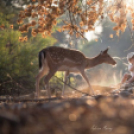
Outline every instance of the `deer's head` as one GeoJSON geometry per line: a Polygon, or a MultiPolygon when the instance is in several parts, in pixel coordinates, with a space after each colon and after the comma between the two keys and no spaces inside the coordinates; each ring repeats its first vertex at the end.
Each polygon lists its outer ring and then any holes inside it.
{"type": "Polygon", "coordinates": [[[105,49],[107,50],[101,51],[100,56],[101,61],[104,63],[115,65],[116,63],[114,59],[107,53],[109,48],[105,49]]]}

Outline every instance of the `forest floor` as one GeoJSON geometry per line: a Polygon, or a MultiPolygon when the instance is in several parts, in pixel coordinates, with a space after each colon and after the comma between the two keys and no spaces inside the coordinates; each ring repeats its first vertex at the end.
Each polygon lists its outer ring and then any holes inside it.
{"type": "MultiPolygon", "coordinates": [[[[79,93],[74,93],[68,96],[67,95],[63,98],[59,97],[57,99],[53,95],[51,101],[46,100],[42,100],[30,101],[21,101],[17,102],[12,100],[8,98],[8,100],[0,102],[0,134],[109,134],[107,133],[116,134],[134,134],[134,96],[132,92],[131,95],[124,96],[115,94],[111,95],[109,89],[105,87],[105,88],[101,89],[97,86],[96,91],[99,95],[95,97],[88,96],[84,96],[79,93]]],[[[86,88],[83,92],[87,92],[86,88]]]]}

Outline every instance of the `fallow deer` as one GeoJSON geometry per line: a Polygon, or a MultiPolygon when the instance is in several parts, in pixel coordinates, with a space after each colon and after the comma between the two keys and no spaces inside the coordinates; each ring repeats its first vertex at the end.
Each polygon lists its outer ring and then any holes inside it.
{"type": "MultiPolygon", "coordinates": [[[[112,57],[106,52],[108,52],[108,48],[105,50],[100,52],[96,57],[90,58],[86,57],[82,52],[75,50],[68,49],[60,47],[52,46],[44,49],[39,52],[39,73],[36,78],[36,88],[37,96],[39,96],[39,85],[40,79],[44,76],[45,76],[44,81],[47,87],[47,90],[49,98],[51,98],[50,90],[48,86],[48,83],[52,76],[58,71],[65,71],[65,76],[64,80],[66,84],[67,77],[71,72],[80,73],[87,83],[93,94],[95,95],[93,90],[88,80],[88,78],[85,73],[85,70],[88,69],[92,68],[97,65],[104,63],[115,65],[116,63],[112,57]]],[[[64,95],[64,86],[63,88],[62,95],[64,95]]]]}

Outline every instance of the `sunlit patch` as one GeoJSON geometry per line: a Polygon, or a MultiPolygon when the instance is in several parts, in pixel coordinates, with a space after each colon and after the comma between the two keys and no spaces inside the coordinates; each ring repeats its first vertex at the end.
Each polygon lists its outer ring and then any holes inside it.
{"type": "Polygon", "coordinates": [[[119,57],[114,57],[112,58],[121,60],[121,58],[119,57]]]}
{"type": "Polygon", "coordinates": [[[103,30],[101,24],[100,26],[96,26],[95,31],[90,31],[85,33],[85,37],[86,37],[88,41],[95,40],[97,43],[98,39],[99,38],[95,35],[97,34],[101,34],[101,33],[103,30]]]}
{"type": "Polygon", "coordinates": [[[131,104],[134,105],[134,100],[133,101],[132,99],[131,104]]]}
{"type": "Polygon", "coordinates": [[[101,94],[100,90],[97,90],[95,91],[96,95],[101,95],[101,94]]]}
{"type": "Polygon", "coordinates": [[[117,84],[117,78],[115,72],[113,74],[114,83],[117,84]]]}
{"type": "Polygon", "coordinates": [[[90,99],[86,101],[87,104],[91,106],[95,106],[96,105],[96,101],[94,100],[90,100],[90,99]]]}
{"type": "Polygon", "coordinates": [[[125,0],[126,2],[126,3],[127,10],[131,10],[130,11],[133,9],[134,1],[134,0],[125,0]]]}
{"type": "Polygon", "coordinates": [[[69,120],[72,121],[76,121],[77,119],[77,118],[76,114],[69,114],[69,120]]]}
{"type": "Polygon", "coordinates": [[[72,94],[75,94],[75,91],[72,91],[72,94]]]}

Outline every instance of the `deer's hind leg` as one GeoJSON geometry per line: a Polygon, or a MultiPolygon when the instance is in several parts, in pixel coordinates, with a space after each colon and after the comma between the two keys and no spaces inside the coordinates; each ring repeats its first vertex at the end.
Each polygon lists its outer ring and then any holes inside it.
{"type": "Polygon", "coordinates": [[[53,77],[57,70],[56,66],[55,68],[51,68],[49,72],[45,77],[44,80],[47,90],[47,91],[49,98],[51,98],[51,94],[49,86],[49,82],[52,77],[52,75],[53,77]]]}
{"type": "Polygon", "coordinates": [[[36,89],[37,97],[39,97],[40,92],[39,87],[39,83],[42,77],[46,75],[47,73],[47,69],[46,71],[44,67],[43,66],[42,71],[41,69],[36,77],[36,89]]]}

